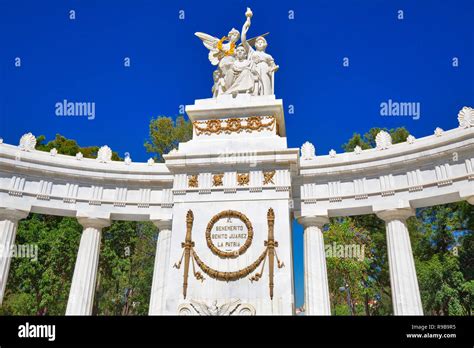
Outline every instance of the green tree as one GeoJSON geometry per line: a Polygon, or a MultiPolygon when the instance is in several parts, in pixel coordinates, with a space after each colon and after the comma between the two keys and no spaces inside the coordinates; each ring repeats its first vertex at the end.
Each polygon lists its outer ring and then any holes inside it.
{"type": "MultiPolygon", "coordinates": [[[[36,148],[37,150],[49,152],[51,149],[55,148],[59,154],[74,156],[79,152],[81,152],[85,158],[96,158],[99,148],[98,146],[92,146],[82,147],[77,144],[76,140],[66,138],[60,134],[56,134],[56,138],[46,143],[45,142],[45,136],[43,135],[38,136],[36,148]]],[[[112,160],[117,161],[121,160],[117,153],[113,151],[112,154],[112,160]]]]}
{"type": "Polygon", "coordinates": [[[192,138],[192,123],[184,118],[183,116],[178,116],[174,122],[172,118],[163,116],[159,116],[159,117],[151,119],[149,127],[149,138],[145,143],[146,151],[155,154],[154,159],[160,162],[164,162],[163,155],[168,153],[173,149],[177,149],[180,142],[186,142],[192,138]]]}
{"type": "Polygon", "coordinates": [[[104,229],[99,265],[99,270],[93,314],[118,315],[147,315],[152,280],[157,234],[157,229],[152,223],[116,221],[108,228],[104,229]]]}
{"type": "Polygon", "coordinates": [[[332,305],[334,314],[359,314],[370,311],[369,300],[374,299],[375,293],[371,291],[370,282],[372,281],[368,276],[372,261],[371,254],[373,247],[372,241],[368,232],[355,226],[350,219],[346,218],[340,219],[333,219],[329,226],[328,230],[324,232],[324,239],[326,247],[326,253],[329,285],[332,305]],[[350,308],[347,303],[349,296],[350,308]]]}
{"type": "Polygon", "coordinates": [[[65,313],[66,305],[82,228],[74,218],[60,218],[35,214],[31,214],[27,219],[20,221],[16,239],[16,245],[37,247],[37,259],[16,257],[12,259],[10,272],[4,302],[0,310],[1,314],[26,315],[61,315],[65,313]]]}
{"type": "Polygon", "coordinates": [[[377,134],[382,130],[386,131],[391,135],[393,144],[405,142],[409,134],[408,130],[404,127],[400,127],[395,129],[390,129],[374,127],[372,128],[362,136],[358,133],[354,133],[351,139],[347,142],[342,145],[342,148],[347,152],[352,152],[356,146],[360,146],[363,149],[367,149],[374,148],[376,145],[375,139],[377,134]]]}

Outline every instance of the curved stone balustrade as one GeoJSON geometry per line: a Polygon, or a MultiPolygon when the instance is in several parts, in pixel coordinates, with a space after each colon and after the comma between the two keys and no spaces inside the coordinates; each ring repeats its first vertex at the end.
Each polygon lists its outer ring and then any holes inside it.
{"type": "MultiPolygon", "coordinates": [[[[338,154],[333,150],[326,156],[316,156],[315,146],[306,142],[299,158],[297,149],[286,149],[286,139],[276,134],[256,139],[252,145],[258,150],[245,153],[235,161],[209,140],[189,142],[165,156],[165,164],[155,164],[152,159],[145,163],[134,163],[129,156],[125,162],[111,162],[112,150],[106,146],[101,148],[97,159],[85,159],[80,153],[75,156],[59,155],[54,148],[49,153],[35,150],[36,139],[29,133],[22,136],[19,147],[0,142],[0,243],[4,248],[13,245],[19,219],[26,217],[29,212],[76,217],[84,225],[66,314],[91,314],[97,270],[101,230],[114,220],[152,221],[160,230],[157,246],[149,314],[162,314],[167,312],[165,279],[169,271],[174,228],[173,214],[181,214],[186,204],[203,203],[214,205],[257,203],[266,200],[295,216],[304,225],[305,283],[307,314],[329,315],[330,311],[323,233],[323,226],[330,217],[376,213],[386,223],[388,252],[394,312],[398,315],[418,315],[423,314],[406,222],[406,218],[414,213],[414,208],[465,200],[474,205],[474,110],[464,107],[459,114],[460,127],[446,132],[437,127],[433,135],[418,139],[410,135],[405,143],[393,144],[389,134],[382,131],[376,136],[376,149],[362,150],[359,146],[354,152],[338,154]],[[190,151],[196,143],[200,146],[190,151]]],[[[10,263],[7,257],[0,265],[0,305],[3,296],[10,263]]],[[[246,138],[238,142],[229,142],[229,148],[238,154],[242,142],[252,138],[246,138]]]]}
{"type": "Polygon", "coordinates": [[[172,194],[173,177],[164,164],[130,163],[112,161],[103,163],[96,160],[83,158],[79,160],[75,156],[55,155],[37,150],[21,151],[18,147],[0,143],[0,207],[6,207],[53,215],[76,216],[78,212],[86,212],[94,210],[94,214],[107,218],[122,220],[141,220],[158,219],[161,213],[170,218],[173,201],[172,194]]]}
{"type": "Polygon", "coordinates": [[[474,195],[474,128],[458,128],[445,132],[440,136],[434,135],[418,139],[411,143],[407,142],[393,145],[384,150],[375,149],[365,150],[360,153],[347,153],[317,157],[307,160],[300,160],[300,193],[297,186],[293,186],[293,194],[300,206],[302,216],[321,215],[333,216],[367,214],[387,209],[410,207],[414,208],[462,200],[474,195]]]}

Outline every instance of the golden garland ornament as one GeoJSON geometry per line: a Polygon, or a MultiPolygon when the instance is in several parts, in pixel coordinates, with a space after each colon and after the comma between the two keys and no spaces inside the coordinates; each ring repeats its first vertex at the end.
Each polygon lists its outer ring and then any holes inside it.
{"type": "Polygon", "coordinates": [[[201,272],[196,270],[195,264],[207,275],[214,279],[228,282],[238,280],[245,277],[253,272],[262,264],[260,271],[248,279],[252,282],[257,281],[262,277],[267,257],[269,266],[269,291],[270,299],[273,299],[274,281],[274,276],[275,258],[277,262],[276,266],[280,268],[284,267],[284,263],[279,260],[276,250],[278,243],[274,238],[274,227],[275,215],[272,207],[267,212],[268,232],[268,237],[264,244],[265,248],[258,258],[248,266],[240,270],[227,272],[214,269],[205,264],[197,254],[194,249],[195,243],[192,241],[191,234],[194,218],[193,212],[189,210],[186,216],[186,233],[185,240],[182,244],[183,252],[180,260],[174,264],[175,269],[180,269],[182,263],[184,258],[183,289],[183,295],[186,299],[188,284],[189,266],[191,262],[193,274],[197,280],[204,281],[205,279],[201,272]]]}

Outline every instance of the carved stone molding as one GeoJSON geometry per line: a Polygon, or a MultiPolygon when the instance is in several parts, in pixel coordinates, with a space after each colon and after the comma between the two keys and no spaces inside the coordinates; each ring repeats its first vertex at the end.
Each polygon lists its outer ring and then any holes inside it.
{"type": "Polygon", "coordinates": [[[190,300],[190,303],[184,303],[179,305],[177,311],[178,315],[186,316],[190,315],[209,316],[251,316],[256,315],[256,310],[250,303],[242,303],[240,299],[236,299],[220,303],[216,299],[210,304],[206,301],[190,300]]]}

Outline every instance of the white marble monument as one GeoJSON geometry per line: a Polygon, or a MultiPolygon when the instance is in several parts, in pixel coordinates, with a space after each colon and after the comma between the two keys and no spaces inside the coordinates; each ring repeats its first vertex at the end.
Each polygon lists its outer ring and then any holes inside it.
{"type": "MultiPolygon", "coordinates": [[[[304,226],[305,307],[307,315],[330,315],[330,303],[323,235],[329,217],[375,214],[385,221],[394,314],[399,315],[419,315],[423,313],[406,220],[416,208],[464,200],[474,205],[474,109],[465,106],[458,114],[459,128],[445,131],[438,128],[432,135],[417,139],[410,135],[406,143],[392,144],[389,133],[381,132],[376,138],[377,148],[337,154],[333,149],[328,155],[317,155],[315,146],[307,141],[300,150],[287,147],[283,103],[274,96],[274,76],[278,67],[266,50],[266,34],[247,40],[253,14],[248,8],[241,34],[233,28],[222,40],[203,33],[196,33],[209,51],[209,61],[216,66],[212,97],[187,106],[186,111],[193,124],[193,138],[165,156],[165,163],[115,162],[111,161],[111,148],[103,146],[96,160],[86,159],[80,154],[69,156],[35,150],[36,138],[30,133],[23,135],[18,146],[0,143],[0,246],[4,251],[14,244],[18,222],[31,212],[63,216],[76,216],[84,228],[80,243],[66,311],[66,315],[91,315],[94,296],[102,230],[113,220],[151,221],[159,228],[149,311],[149,315],[295,315],[292,243],[292,223],[295,219],[304,226]]],[[[0,304],[4,295],[11,259],[4,254],[0,261],[0,304]]]]}

